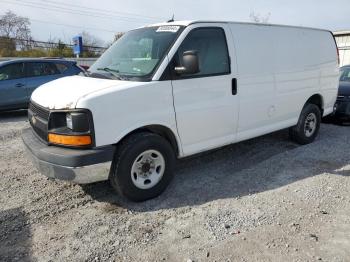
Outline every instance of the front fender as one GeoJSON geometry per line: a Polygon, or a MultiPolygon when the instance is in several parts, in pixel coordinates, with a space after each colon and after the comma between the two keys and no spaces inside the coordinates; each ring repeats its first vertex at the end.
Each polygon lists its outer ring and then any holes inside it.
{"type": "Polygon", "coordinates": [[[88,95],[80,99],[77,104],[77,108],[84,108],[88,109],[92,112],[93,116],[96,142],[96,146],[116,144],[127,135],[136,130],[151,125],[158,125],[163,126],[172,131],[177,141],[180,155],[182,155],[182,149],[179,136],[177,132],[175,114],[173,103],[172,88],[170,81],[153,81],[151,82],[131,82],[124,88],[108,88],[88,95]]]}

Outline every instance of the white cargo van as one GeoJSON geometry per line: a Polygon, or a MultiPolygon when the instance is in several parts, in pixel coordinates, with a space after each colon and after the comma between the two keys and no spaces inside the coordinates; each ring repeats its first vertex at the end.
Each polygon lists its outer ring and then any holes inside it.
{"type": "Polygon", "coordinates": [[[81,183],[90,183],[109,179],[114,188],[122,195],[134,201],[140,201],[156,197],[166,188],[172,178],[175,159],[184,157],[286,128],[290,128],[291,138],[302,145],[312,142],[318,134],[321,117],[332,113],[337,94],[339,72],[337,50],[332,33],[325,30],[288,26],[228,22],[186,21],[151,25],[128,32],[105,52],[90,69],[87,75],[62,78],[41,86],[33,93],[28,113],[32,128],[23,132],[23,140],[39,170],[46,176],[81,183]]]}

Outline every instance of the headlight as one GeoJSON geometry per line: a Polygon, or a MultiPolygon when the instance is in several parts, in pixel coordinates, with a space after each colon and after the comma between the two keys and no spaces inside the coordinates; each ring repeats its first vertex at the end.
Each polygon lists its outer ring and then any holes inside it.
{"type": "Polygon", "coordinates": [[[66,116],[66,124],[68,128],[72,130],[73,128],[72,116],[71,113],[67,113],[66,116]]]}
{"type": "Polygon", "coordinates": [[[88,110],[79,110],[65,111],[52,111],[50,115],[48,131],[48,142],[52,144],[74,147],[90,147],[94,145],[93,121],[91,112],[88,110]]]}

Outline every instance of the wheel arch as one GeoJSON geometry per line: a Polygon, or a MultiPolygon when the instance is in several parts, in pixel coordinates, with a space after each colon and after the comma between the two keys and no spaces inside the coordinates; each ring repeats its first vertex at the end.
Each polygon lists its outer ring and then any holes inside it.
{"type": "Polygon", "coordinates": [[[170,128],[163,125],[155,124],[151,124],[153,125],[148,125],[137,128],[129,132],[120,139],[118,143],[116,143],[116,145],[120,143],[120,142],[124,140],[131,135],[142,132],[148,132],[152,133],[157,134],[164,138],[169,142],[173,149],[176,155],[179,156],[181,155],[181,145],[179,139],[170,128]]]}
{"type": "Polygon", "coordinates": [[[308,104],[314,104],[319,107],[319,108],[321,112],[321,116],[323,116],[324,108],[324,102],[323,98],[321,94],[315,94],[309,97],[309,98],[304,105],[304,107],[308,104]]]}

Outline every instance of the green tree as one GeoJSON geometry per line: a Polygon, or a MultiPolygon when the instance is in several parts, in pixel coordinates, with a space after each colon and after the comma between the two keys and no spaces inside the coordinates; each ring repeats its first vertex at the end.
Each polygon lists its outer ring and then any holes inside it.
{"type": "Polygon", "coordinates": [[[71,48],[69,47],[64,43],[60,40],[59,40],[57,44],[52,48],[49,50],[48,55],[48,56],[53,57],[73,57],[73,52],[71,48]]]}
{"type": "Polygon", "coordinates": [[[16,52],[16,44],[14,40],[10,38],[4,36],[0,36],[0,57],[7,57],[14,56],[16,52]]]}
{"type": "Polygon", "coordinates": [[[15,56],[22,57],[46,57],[47,55],[47,54],[46,50],[39,48],[34,48],[27,50],[23,50],[17,51],[15,56]]]}

